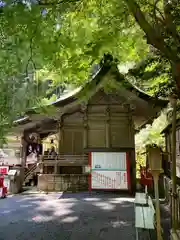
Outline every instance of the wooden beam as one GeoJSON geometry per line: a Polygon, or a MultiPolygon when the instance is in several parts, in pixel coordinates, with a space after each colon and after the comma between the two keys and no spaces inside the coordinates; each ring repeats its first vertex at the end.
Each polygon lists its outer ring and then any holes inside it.
{"type": "Polygon", "coordinates": [[[81,109],[83,113],[83,148],[87,148],[88,146],[88,108],[86,104],[82,104],[81,107],[81,109]]]}
{"type": "Polygon", "coordinates": [[[28,142],[27,144],[26,137],[27,137],[26,134],[25,132],[21,138],[21,151],[20,149],[21,153],[20,152],[21,157],[20,155],[22,167],[25,167],[26,165],[26,154],[27,148],[28,142]]]}
{"type": "Polygon", "coordinates": [[[110,137],[110,106],[108,105],[106,109],[106,131],[105,135],[106,137],[106,148],[110,148],[111,144],[110,137]]]}
{"type": "Polygon", "coordinates": [[[63,127],[63,114],[60,118],[60,120],[58,122],[58,154],[60,154],[61,150],[61,146],[63,146],[63,132],[64,134],[63,127]]]}

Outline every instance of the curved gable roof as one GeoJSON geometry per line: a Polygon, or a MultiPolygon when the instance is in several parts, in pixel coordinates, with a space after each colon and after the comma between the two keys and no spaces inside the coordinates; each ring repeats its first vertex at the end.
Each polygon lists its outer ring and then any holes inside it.
{"type": "MultiPolygon", "coordinates": [[[[117,83],[122,83],[123,87],[130,92],[134,93],[138,98],[150,103],[155,106],[162,108],[166,107],[169,101],[156,98],[147,94],[124,78],[124,77],[119,71],[117,65],[113,60],[112,57],[109,61],[109,57],[105,57],[103,63],[101,63],[100,68],[98,68],[96,72],[92,77],[84,86],[77,88],[70,92],[57,99],[57,100],[43,107],[50,106],[59,107],[63,107],[69,104],[74,103],[79,99],[90,93],[88,92],[92,92],[91,96],[89,98],[95,93],[97,88],[103,84],[103,81],[106,75],[111,72],[114,76],[117,83]]],[[[25,115],[36,114],[36,108],[34,108],[27,111],[25,115]]],[[[15,121],[16,124],[18,124],[24,123],[24,118],[15,121]]],[[[26,116],[26,120],[25,123],[27,121],[27,117],[26,116]]]]}

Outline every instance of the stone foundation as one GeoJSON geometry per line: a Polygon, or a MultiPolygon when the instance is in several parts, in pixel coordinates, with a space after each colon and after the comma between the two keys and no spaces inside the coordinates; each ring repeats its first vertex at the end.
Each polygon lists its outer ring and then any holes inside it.
{"type": "Polygon", "coordinates": [[[88,190],[88,174],[39,174],[38,177],[38,190],[50,192],[53,191],[67,191],[71,192],[86,191],[88,190]]]}

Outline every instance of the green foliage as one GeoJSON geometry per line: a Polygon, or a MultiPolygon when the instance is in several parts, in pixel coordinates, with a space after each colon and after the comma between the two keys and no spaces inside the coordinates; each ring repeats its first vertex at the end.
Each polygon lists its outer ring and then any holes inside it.
{"type": "Polygon", "coordinates": [[[138,63],[131,69],[129,70],[128,75],[130,78],[134,83],[134,84],[138,86],[149,94],[158,97],[162,97],[166,98],[172,94],[177,92],[177,90],[172,77],[172,72],[171,67],[169,61],[158,55],[154,53],[150,53],[146,58],[142,60],[138,63]]]}
{"type": "Polygon", "coordinates": [[[158,50],[158,51],[175,65],[179,62],[180,58],[179,52],[180,42],[180,32],[179,34],[180,24],[179,18],[180,16],[180,2],[176,0],[174,1],[163,0],[155,1],[133,0],[124,0],[128,7],[130,11],[145,34],[148,44],[150,44],[158,50]]]}
{"type": "Polygon", "coordinates": [[[161,113],[161,115],[156,119],[155,119],[152,125],[147,125],[146,128],[142,129],[135,137],[136,155],[136,163],[137,173],[137,177],[139,177],[139,173],[140,165],[145,166],[146,162],[146,146],[149,145],[157,145],[163,148],[164,148],[165,144],[165,142],[164,138],[161,133],[162,131],[166,126],[168,124],[167,113],[166,111],[165,111],[161,113]]]}
{"type": "Polygon", "coordinates": [[[135,24],[133,18],[129,15],[128,10],[124,2],[115,0],[109,1],[104,0],[94,1],[83,1],[62,1],[60,4],[58,1],[52,2],[37,1],[13,2],[5,1],[6,5],[0,8],[0,24],[1,28],[0,35],[0,63],[1,71],[0,75],[1,91],[1,129],[2,133],[0,137],[2,139],[4,122],[6,122],[6,128],[12,125],[12,121],[16,116],[21,115],[28,108],[44,103],[47,89],[43,87],[44,85],[43,80],[47,78],[53,80],[52,86],[53,88],[60,84],[71,84],[80,85],[89,79],[89,71],[92,64],[98,62],[104,53],[109,52],[123,62],[132,61],[136,61],[147,52],[147,45],[142,36],[142,32],[139,27],[135,24]],[[8,92],[3,90],[8,88],[8,92]]]}
{"type": "Polygon", "coordinates": [[[140,178],[140,166],[145,166],[146,164],[146,155],[141,151],[143,150],[140,149],[136,150],[136,178],[140,178]]]}
{"type": "Polygon", "coordinates": [[[53,82],[52,87],[62,84],[82,85],[89,80],[89,75],[91,64],[99,62],[103,54],[108,52],[119,59],[121,65],[130,62],[136,63],[146,55],[150,51],[145,39],[163,54],[165,58],[160,57],[149,66],[144,69],[144,74],[137,77],[135,75],[133,81],[138,82],[144,89],[152,94],[159,92],[165,82],[171,82],[169,77],[170,73],[170,67],[167,59],[174,60],[179,57],[177,53],[179,52],[179,41],[176,32],[179,31],[179,3],[175,0],[171,9],[172,21],[166,21],[168,9],[164,10],[163,1],[159,0],[157,4],[152,1],[136,0],[113,0],[109,1],[105,0],[57,1],[51,1],[36,0],[32,1],[5,1],[6,5],[0,8],[0,24],[1,28],[0,35],[0,63],[1,71],[0,75],[1,91],[1,124],[7,121],[7,126],[12,124],[12,120],[16,115],[20,115],[24,112],[26,108],[44,103],[46,95],[46,89],[43,82],[44,78],[52,78],[53,82]],[[142,10],[145,18],[138,19],[140,15],[136,16],[134,10],[138,11],[138,6],[142,10]],[[30,81],[26,79],[32,71],[34,74],[30,81]],[[151,81],[141,83],[140,79],[150,79],[151,74],[151,81]],[[174,24],[177,28],[174,31],[174,24]],[[8,92],[3,90],[8,88],[8,92]],[[151,26],[147,24],[146,19],[151,26]],[[151,25],[155,31],[152,31],[151,25]]]}
{"type": "Polygon", "coordinates": [[[139,149],[143,149],[143,151],[145,150],[145,146],[155,144],[159,146],[164,146],[164,139],[162,135],[161,134],[162,130],[164,129],[167,124],[167,116],[166,112],[162,112],[159,118],[155,119],[152,125],[148,125],[137,134],[136,135],[135,141],[136,143],[136,148],[139,149]]]}

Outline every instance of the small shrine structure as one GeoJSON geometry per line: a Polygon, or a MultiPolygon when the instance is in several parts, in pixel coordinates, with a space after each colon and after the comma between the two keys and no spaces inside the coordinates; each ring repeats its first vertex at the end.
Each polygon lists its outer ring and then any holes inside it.
{"type": "Polygon", "coordinates": [[[58,141],[57,155],[53,157],[49,158],[43,149],[39,154],[38,171],[38,189],[46,191],[74,191],[99,189],[110,190],[126,190],[134,193],[136,186],[135,138],[135,131],[141,128],[147,123],[152,121],[162,109],[167,105],[167,101],[157,99],[146,94],[126,80],[124,78],[119,71],[116,63],[111,56],[107,55],[101,62],[96,72],[88,82],[84,86],[74,90],[58,99],[46,108],[54,108],[53,114],[48,115],[39,113],[34,109],[27,112],[25,117],[17,121],[13,131],[21,132],[23,139],[22,163],[25,164],[26,160],[27,146],[28,139],[30,134],[34,133],[38,134],[40,140],[52,134],[56,134],[58,141]]]}

